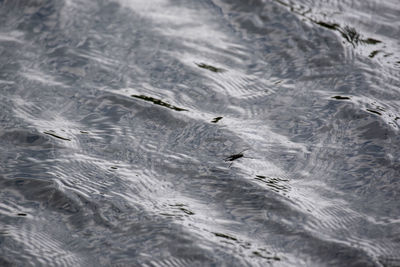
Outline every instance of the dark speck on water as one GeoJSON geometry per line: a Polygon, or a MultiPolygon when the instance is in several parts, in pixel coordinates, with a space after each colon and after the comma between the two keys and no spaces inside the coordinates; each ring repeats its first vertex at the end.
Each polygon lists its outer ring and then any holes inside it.
{"type": "Polygon", "coordinates": [[[268,260],[280,261],[281,259],[279,257],[275,256],[266,256],[261,253],[257,251],[253,251],[253,254],[256,256],[264,258],[268,260]]]}
{"type": "Polygon", "coordinates": [[[185,208],[179,208],[181,211],[188,215],[194,215],[195,213],[185,208]]]}
{"type": "Polygon", "coordinates": [[[61,136],[52,131],[47,131],[43,132],[43,133],[59,139],[66,141],[71,141],[71,139],[64,137],[61,136]]]}
{"type": "Polygon", "coordinates": [[[371,38],[366,38],[368,39],[364,39],[360,40],[363,42],[361,43],[375,45],[381,43],[382,43],[382,41],[371,38]]]}
{"type": "Polygon", "coordinates": [[[373,50],[375,51],[372,51],[369,55],[370,58],[374,58],[379,52],[382,52],[378,50],[373,50]]]}
{"type": "Polygon", "coordinates": [[[222,119],[224,117],[217,117],[215,118],[210,122],[215,123],[216,123],[222,119]]]}
{"type": "Polygon", "coordinates": [[[130,95],[133,97],[144,100],[150,102],[151,102],[154,104],[162,106],[176,111],[187,111],[187,109],[180,108],[169,104],[158,99],[151,97],[143,95],[130,95]]]}
{"type": "Polygon", "coordinates": [[[233,161],[238,159],[244,157],[244,156],[243,152],[239,152],[241,153],[233,154],[225,158],[225,161],[233,161]]]}
{"type": "Polygon", "coordinates": [[[333,96],[332,98],[336,99],[337,100],[350,100],[350,97],[342,96],[333,96]]]}
{"type": "Polygon", "coordinates": [[[336,30],[340,28],[340,25],[335,23],[329,23],[321,21],[316,21],[315,23],[321,26],[332,30],[336,30]]]}
{"type": "Polygon", "coordinates": [[[367,111],[381,116],[383,114],[375,110],[370,109],[366,109],[367,111]]]}
{"type": "Polygon", "coordinates": [[[218,73],[224,72],[227,70],[220,68],[214,67],[214,66],[203,63],[196,63],[197,66],[201,68],[206,69],[210,71],[218,73]]]}
{"type": "Polygon", "coordinates": [[[215,236],[231,240],[236,241],[238,240],[234,237],[221,233],[215,233],[214,232],[215,236]]]}

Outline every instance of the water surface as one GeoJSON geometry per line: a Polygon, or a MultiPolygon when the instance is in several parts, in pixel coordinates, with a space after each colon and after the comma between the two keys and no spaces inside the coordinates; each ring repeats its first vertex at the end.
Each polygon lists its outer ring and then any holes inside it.
{"type": "Polygon", "coordinates": [[[400,10],[397,1],[300,0],[295,3],[283,0],[151,0],[59,0],[1,0],[0,5],[0,187],[0,266],[400,266],[400,149],[399,130],[400,10]]]}

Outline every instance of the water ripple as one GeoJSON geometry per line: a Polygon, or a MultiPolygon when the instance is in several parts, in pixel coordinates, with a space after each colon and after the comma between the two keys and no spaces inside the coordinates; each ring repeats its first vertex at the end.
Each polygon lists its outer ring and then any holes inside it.
{"type": "Polygon", "coordinates": [[[116,0],[14,1],[0,1],[0,142],[3,149],[0,158],[0,265],[115,266],[397,266],[399,262],[399,139],[399,83],[397,38],[398,34],[397,5],[391,0],[382,3],[372,0],[354,3],[338,0],[321,1],[303,0],[296,2],[255,0],[250,3],[232,0],[192,1],[170,0],[116,0]]]}

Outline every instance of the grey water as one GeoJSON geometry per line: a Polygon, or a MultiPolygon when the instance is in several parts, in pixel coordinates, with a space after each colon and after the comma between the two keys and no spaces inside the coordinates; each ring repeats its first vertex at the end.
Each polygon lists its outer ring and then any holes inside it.
{"type": "Polygon", "coordinates": [[[398,0],[296,0],[0,0],[0,266],[400,266],[400,6],[398,0]]]}

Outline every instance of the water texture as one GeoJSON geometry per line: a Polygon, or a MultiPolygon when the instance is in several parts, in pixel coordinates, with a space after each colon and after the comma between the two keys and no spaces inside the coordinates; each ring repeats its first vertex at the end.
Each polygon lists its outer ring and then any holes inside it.
{"type": "Polygon", "coordinates": [[[398,1],[304,0],[184,0],[0,0],[0,266],[400,266],[400,8],[398,1]]]}

